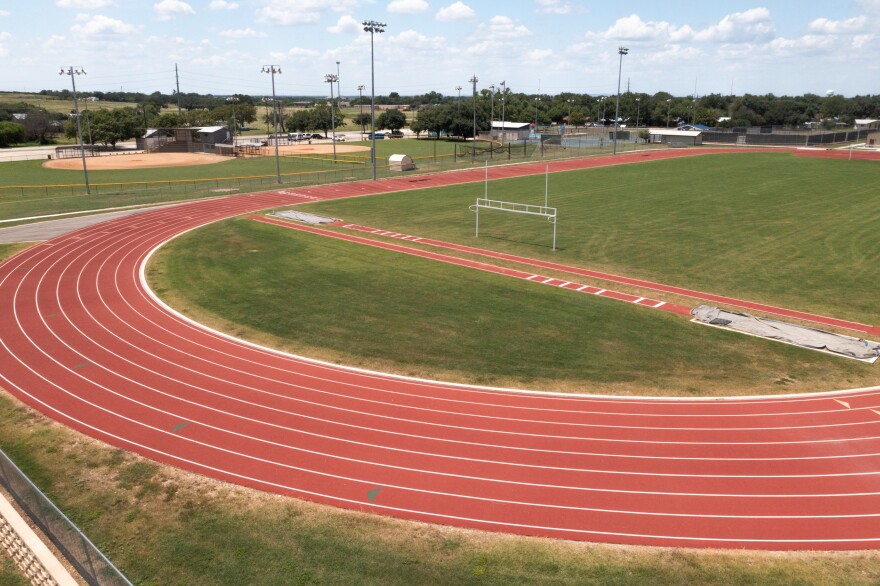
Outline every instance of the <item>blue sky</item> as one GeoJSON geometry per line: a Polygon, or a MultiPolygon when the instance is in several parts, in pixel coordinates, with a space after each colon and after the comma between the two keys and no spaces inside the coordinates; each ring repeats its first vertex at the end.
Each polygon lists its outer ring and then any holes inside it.
{"type": "Polygon", "coordinates": [[[59,66],[85,66],[88,76],[78,79],[78,90],[172,91],[175,62],[179,65],[181,90],[219,94],[244,93],[255,95],[270,93],[270,79],[259,71],[263,64],[280,64],[283,73],[275,79],[279,95],[325,95],[329,91],[323,75],[340,71],[342,95],[357,95],[357,85],[370,85],[370,38],[359,23],[366,19],[387,23],[387,31],[375,38],[377,93],[419,94],[432,91],[454,96],[458,85],[468,94],[472,75],[479,77],[478,89],[504,81],[516,92],[612,94],[616,91],[620,44],[630,49],[623,61],[623,87],[642,92],[669,91],[676,95],[724,93],[824,94],[828,89],[845,95],[880,94],[880,0],[684,0],[609,2],[561,0],[205,0],[0,0],[0,90],[31,90],[68,88],[70,78],[57,76],[59,66]]]}

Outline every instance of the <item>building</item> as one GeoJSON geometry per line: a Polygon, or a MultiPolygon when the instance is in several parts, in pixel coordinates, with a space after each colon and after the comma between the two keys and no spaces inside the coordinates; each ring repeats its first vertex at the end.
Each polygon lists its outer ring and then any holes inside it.
{"type": "Polygon", "coordinates": [[[874,119],[856,119],[854,126],[856,130],[871,130],[880,129],[880,120],[874,119]]]}
{"type": "Polygon", "coordinates": [[[669,146],[695,146],[702,145],[702,131],[698,130],[657,129],[649,129],[650,138],[650,142],[655,143],[663,143],[669,146]]]}
{"type": "Polygon", "coordinates": [[[517,122],[507,121],[503,122],[497,121],[492,121],[492,133],[493,139],[507,142],[528,139],[531,131],[531,123],[527,122],[517,122]]]}

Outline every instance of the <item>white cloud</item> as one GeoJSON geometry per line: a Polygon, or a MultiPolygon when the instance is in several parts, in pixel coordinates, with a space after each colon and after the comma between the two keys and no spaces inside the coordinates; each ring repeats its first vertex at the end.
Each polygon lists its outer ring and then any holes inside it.
{"type": "Polygon", "coordinates": [[[518,38],[531,35],[531,31],[525,26],[515,24],[513,20],[506,16],[499,15],[491,18],[489,22],[488,30],[488,34],[497,38],[499,37],[518,38]]]}
{"type": "Polygon", "coordinates": [[[811,32],[822,34],[830,34],[834,35],[841,34],[848,34],[865,31],[869,28],[869,23],[867,17],[861,16],[839,21],[835,21],[824,18],[819,18],[812,21],[808,27],[811,32]]]}
{"type": "Polygon", "coordinates": [[[439,10],[436,15],[436,20],[444,22],[455,21],[470,20],[476,18],[476,15],[473,9],[472,9],[461,1],[456,1],[456,2],[439,10]]]}
{"type": "Polygon", "coordinates": [[[296,25],[313,24],[320,19],[322,11],[327,8],[328,3],[323,0],[270,0],[269,4],[256,12],[257,22],[278,25],[296,25]]]}
{"type": "Polygon", "coordinates": [[[111,6],[115,3],[115,0],[56,0],[56,6],[63,8],[71,8],[91,10],[103,8],[111,6]]]}
{"type": "Polygon", "coordinates": [[[624,41],[684,42],[723,43],[758,43],[767,42],[775,37],[775,26],[766,8],[756,8],[740,13],[734,13],[726,16],[717,23],[700,30],[696,30],[687,25],[679,27],[664,21],[644,21],[636,14],[620,18],[605,32],[586,35],[590,38],[624,41]]]}
{"type": "Polygon", "coordinates": [[[331,33],[337,33],[356,32],[361,30],[362,26],[360,22],[356,20],[350,15],[344,15],[337,21],[336,25],[327,28],[326,30],[331,33]]]}
{"type": "Polygon", "coordinates": [[[525,55],[525,59],[528,61],[541,63],[553,57],[554,51],[550,49],[533,49],[535,50],[528,51],[525,55]]]}
{"type": "Polygon", "coordinates": [[[162,0],[153,6],[154,10],[156,11],[160,20],[170,20],[178,16],[191,15],[197,14],[191,5],[181,0],[162,0]]]}
{"type": "Polygon", "coordinates": [[[12,14],[8,11],[4,10],[0,10],[0,17],[3,17],[11,15],[12,14]]]}
{"type": "Polygon", "coordinates": [[[310,62],[322,55],[318,50],[297,47],[289,49],[287,52],[281,53],[275,52],[271,54],[272,58],[278,61],[288,59],[292,61],[305,62],[310,62]]]}
{"type": "Polygon", "coordinates": [[[119,20],[102,15],[95,15],[82,22],[82,24],[75,24],[71,26],[71,31],[75,37],[84,37],[88,38],[120,36],[130,34],[136,31],[137,27],[119,20]]]}
{"type": "Polygon", "coordinates": [[[209,8],[213,10],[233,10],[238,8],[240,4],[233,2],[228,2],[225,0],[212,0],[209,5],[209,8]]]}
{"type": "Polygon", "coordinates": [[[9,52],[7,46],[6,48],[5,42],[12,39],[12,34],[4,31],[0,31],[0,57],[4,57],[8,56],[9,52]]]}
{"type": "Polygon", "coordinates": [[[429,6],[428,2],[424,0],[392,0],[387,7],[388,12],[399,14],[414,14],[423,12],[428,10],[429,6]]]}
{"type": "Polygon", "coordinates": [[[411,53],[443,52],[447,50],[449,44],[444,37],[429,37],[414,30],[406,30],[395,36],[391,37],[390,41],[395,47],[404,49],[411,53]]]}
{"type": "Polygon", "coordinates": [[[562,15],[575,14],[585,14],[589,12],[586,8],[564,2],[563,0],[535,0],[537,7],[537,11],[541,13],[562,15]]]}
{"type": "Polygon", "coordinates": [[[266,33],[256,31],[250,28],[246,28],[244,29],[224,30],[219,33],[219,36],[226,38],[233,39],[258,38],[266,38],[266,33]]]}
{"type": "Polygon", "coordinates": [[[861,9],[865,11],[872,12],[880,12],[880,0],[856,0],[856,5],[861,9]]]}

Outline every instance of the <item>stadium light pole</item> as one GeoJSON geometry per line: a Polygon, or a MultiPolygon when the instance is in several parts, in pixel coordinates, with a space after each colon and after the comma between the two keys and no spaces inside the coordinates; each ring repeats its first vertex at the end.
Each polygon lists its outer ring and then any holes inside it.
{"type": "Polygon", "coordinates": [[[502,105],[502,145],[506,135],[505,118],[506,110],[505,112],[506,100],[506,81],[503,81],[499,84],[502,88],[502,95],[501,99],[502,105]]]}
{"type": "Polygon", "coordinates": [[[491,93],[490,122],[490,140],[494,138],[494,103],[495,85],[491,84],[489,87],[491,93]]]}
{"type": "Polygon", "coordinates": [[[691,125],[693,126],[696,122],[696,118],[697,104],[699,100],[696,97],[693,101],[693,109],[691,121],[691,125]]]}
{"type": "Polygon", "coordinates": [[[671,103],[671,99],[666,99],[667,105],[667,119],[666,126],[667,130],[669,128],[670,118],[671,103]]]}
{"type": "Polygon", "coordinates": [[[461,100],[461,94],[462,86],[458,85],[454,88],[456,89],[458,93],[457,106],[457,112],[461,111],[460,110],[461,100]]]}
{"type": "Polygon", "coordinates": [[[472,83],[473,90],[472,94],[473,100],[473,134],[472,138],[473,142],[472,149],[472,164],[475,159],[475,153],[477,137],[476,132],[476,84],[478,81],[477,75],[473,75],[469,82],[472,83]]]}
{"type": "Polygon", "coordinates": [[[541,100],[540,96],[534,98],[535,104],[535,132],[537,135],[538,125],[538,104],[541,100]]]}
{"type": "Polygon", "coordinates": [[[359,94],[360,120],[362,127],[362,133],[364,132],[363,113],[362,93],[365,88],[365,85],[359,85],[358,88],[359,94]]]}
{"type": "Polygon", "coordinates": [[[363,21],[364,31],[370,33],[371,37],[371,130],[372,146],[371,150],[372,178],[374,182],[376,179],[376,167],[375,124],[375,79],[374,56],[374,33],[383,33],[386,24],[373,21],[363,21]]]}
{"type": "Polygon", "coordinates": [[[85,153],[83,142],[80,114],[78,107],[78,102],[75,81],[75,76],[88,74],[83,67],[79,67],[70,66],[66,69],[60,67],[58,75],[69,75],[72,82],[78,138],[83,166],[85,185],[87,195],[90,195],[90,188],[85,153]]]}
{"type": "Polygon", "coordinates": [[[330,98],[332,135],[333,149],[333,160],[336,161],[336,154],[335,109],[333,90],[333,84],[338,81],[338,76],[331,74],[325,74],[324,81],[330,84],[330,90],[331,94],[330,98]]]}
{"type": "Polygon", "coordinates": [[[640,106],[640,98],[636,98],[637,108],[637,117],[636,126],[637,132],[639,127],[640,106]]]}
{"type": "Polygon", "coordinates": [[[603,128],[606,124],[606,103],[607,97],[602,95],[601,99],[602,105],[602,114],[603,128]]]}
{"type": "Polygon", "coordinates": [[[336,94],[337,96],[337,100],[341,100],[341,96],[340,73],[340,61],[336,61],[337,69],[337,90],[336,94]]]}
{"type": "Polygon", "coordinates": [[[280,169],[280,163],[278,141],[277,116],[277,106],[275,90],[275,82],[274,80],[275,74],[282,74],[280,66],[276,65],[264,65],[260,71],[271,75],[272,83],[273,117],[273,131],[275,147],[276,169],[276,173],[277,183],[281,184],[280,169]]]}
{"type": "Polygon", "coordinates": [[[620,89],[622,69],[622,60],[623,56],[628,54],[628,48],[620,46],[618,50],[619,54],[619,70],[618,85],[616,101],[615,119],[614,126],[613,154],[616,154],[617,150],[617,144],[619,129],[619,107],[620,89]]]}

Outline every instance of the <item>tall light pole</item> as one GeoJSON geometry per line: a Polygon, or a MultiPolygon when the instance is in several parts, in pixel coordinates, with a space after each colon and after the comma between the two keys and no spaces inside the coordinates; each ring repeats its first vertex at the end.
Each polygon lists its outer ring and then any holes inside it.
{"type": "Polygon", "coordinates": [[[330,90],[331,94],[330,98],[331,116],[332,137],[333,147],[333,158],[336,162],[336,154],[335,109],[333,90],[333,84],[338,81],[338,76],[331,74],[325,74],[324,81],[330,84],[330,90]]]}
{"type": "Polygon", "coordinates": [[[668,99],[666,100],[667,104],[667,119],[666,126],[667,130],[669,128],[670,118],[671,103],[672,99],[668,99]]]}
{"type": "Polygon", "coordinates": [[[598,122],[599,118],[599,105],[601,101],[601,97],[597,97],[596,101],[597,103],[596,113],[596,117],[594,123],[598,122]]]}
{"type": "Polygon", "coordinates": [[[541,100],[540,96],[534,98],[535,104],[535,132],[537,135],[538,125],[538,104],[541,100]]]}
{"type": "Polygon", "coordinates": [[[336,94],[338,100],[341,100],[341,95],[340,74],[340,61],[336,61],[337,69],[337,90],[336,94]]]}
{"type": "Polygon", "coordinates": [[[606,103],[607,97],[602,95],[601,99],[602,105],[602,114],[603,128],[606,124],[606,103]]]}
{"type": "Polygon", "coordinates": [[[371,36],[371,130],[372,146],[371,151],[372,173],[372,179],[376,181],[376,162],[375,129],[375,80],[374,57],[374,33],[383,33],[386,24],[373,21],[363,21],[364,31],[369,32],[371,36]]]}
{"type": "Polygon", "coordinates": [[[71,78],[73,90],[78,139],[80,147],[82,161],[84,174],[86,193],[90,195],[90,188],[82,135],[82,131],[75,82],[75,76],[88,74],[84,69],[85,68],[70,66],[66,69],[62,67],[59,70],[59,75],[69,75],[71,78]]]}
{"type": "Polygon", "coordinates": [[[472,93],[473,101],[473,132],[472,159],[472,163],[475,159],[475,153],[477,137],[476,130],[476,84],[478,81],[477,75],[473,75],[471,79],[467,80],[472,84],[473,89],[472,93]]]}
{"type": "Polygon", "coordinates": [[[618,51],[620,56],[619,61],[619,70],[618,85],[616,101],[616,106],[614,126],[613,154],[616,154],[617,148],[617,143],[619,128],[619,108],[620,88],[622,68],[622,57],[628,53],[628,48],[620,46],[618,51]]]}
{"type": "MultiPolygon", "coordinates": [[[[237,128],[236,117],[236,105],[240,99],[234,95],[227,99],[232,105],[232,124],[233,128],[232,133],[232,140],[233,148],[235,147],[236,139],[236,132],[237,128]]],[[[146,125],[146,115],[145,117],[145,127],[146,125]]]]}
{"type": "Polygon", "coordinates": [[[494,138],[494,103],[495,85],[491,84],[489,87],[491,93],[490,119],[490,140],[494,138]]]}
{"type": "Polygon", "coordinates": [[[273,117],[273,131],[275,147],[276,169],[276,177],[279,184],[281,183],[280,170],[280,163],[278,143],[277,114],[277,104],[275,90],[275,83],[274,78],[276,74],[282,74],[280,66],[276,65],[264,65],[260,71],[271,75],[272,83],[273,117]]]}
{"type": "Polygon", "coordinates": [[[506,130],[505,123],[506,119],[505,116],[506,112],[505,108],[506,104],[506,81],[503,81],[499,84],[502,88],[502,96],[501,100],[502,104],[502,144],[506,135],[506,130]]]}
{"type": "Polygon", "coordinates": [[[639,125],[640,105],[640,98],[636,98],[635,100],[637,104],[637,115],[636,128],[638,132],[639,125]]]}
{"type": "Polygon", "coordinates": [[[693,109],[691,121],[691,125],[695,124],[696,122],[696,112],[697,108],[698,100],[697,98],[694,98],[693,103],[693,109]]]}
{"type": "Polygon", "coordinates": [[[462,86],[458,85],[454,88],[456,89],[458,93],[457,106],[457,112],[460,111],[461,99],[461,94],[462,86]]]}
{"type": "Polygon", "coordinates": [[[364,84],[358,86],[359,96],[360,116],[360,120],[362,127],[362,133],[364,132],[363,113],[362,92],[365,88],[364,84]]]}

